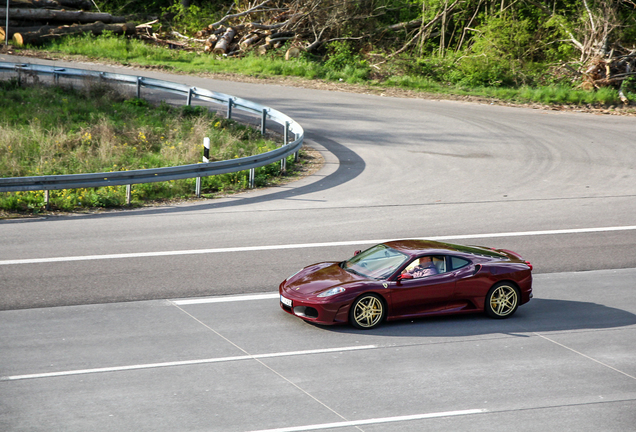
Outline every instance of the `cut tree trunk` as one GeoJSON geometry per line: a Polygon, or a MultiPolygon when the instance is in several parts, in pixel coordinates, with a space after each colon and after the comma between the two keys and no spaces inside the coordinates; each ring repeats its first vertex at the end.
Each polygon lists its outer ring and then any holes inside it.
{"type": "Polygon", "coordinates": [[[301,53],[301,49],[297,47],[292,47],[288,49],[285,54],[285,59],[288,60],[292,58],[296,58],[300,57],[301,53]]]}
{"type": "MultiPolygon", "coordinates": [[[[48,29],[57,28],[56,26],[42,26],[20,27],[15,27],[9,26],[9,31],[8,38],[11,39],[15,33],[21,33],[36,32],[40,30],[45,27],[48,29]]],[[[6,32],[4,27],[0,27],[0,41],[5,41],[6,32]]]]}
{"type": "Polygon", "coordinates": [[[226,54],[234,37],[236,34],[236,29],[229,27],[225,33],[218,41],[215,46],[212,52],[218,55],[226,54]]]}
{"type": "Polygon", "coordinates": [[[255,33],[246,38],[239,43],[240,46],[246,48],[258,42],[263,36],[263,35],[256,33],[255,33]]]}
{"type": "Polygon", "coordinates": [[[292,39],[295,37],[295,33],[290,31],[286,32],[284,32],[274,33],[268,36],[267,36],[265,41],[270,44],[274,42],[287,40],[292,39]]]}
{"type": "Polygon", "coordinates": [[[61,8],[60,3],[54,0],[9,0],[9,7],[12,8],[61,8]]]}
{"type": "Polygon", "coordinates": [[[32,45],[40,45],[53,38],[62,36],[89,33],[96,35],[100,35],[105,31],[109,31],[115,34],[135,34],[135,23],[119,24],[105,24],[100,22],[90,24],[55,27],[44,27],[39,30],[34,32],[16,33],[13,36],[13,41],[15,45],[22,46],[27,44],[32,45]]]}
{"type": "Polygon", "coordinates": [[[76,9],[85,10],[89,10],[93,9],[93,2],[90,0],[54,0],[62,6],[66,7],[70,7],[76,9]]]}
{"type": "MultiPolygon", "coordinates": [[[[11,19],[19,20],[42,21],[59,21],[66,22],[89,23],[100,21],[104,23],[125,23],[125,17],[115,17],[106,13],[101,13],[76,11],[41,9],[9,9],[9,15],[11,19]]],[[[6,18],[6,8],[0,8],[0,19],[6,18]]]]}
{"type": "Polygon", "coordinates": [[[218,40],[218,36],[213,34],[206,40],[205,45],[204,51],[207,52],[212,51],[218,40]]]}

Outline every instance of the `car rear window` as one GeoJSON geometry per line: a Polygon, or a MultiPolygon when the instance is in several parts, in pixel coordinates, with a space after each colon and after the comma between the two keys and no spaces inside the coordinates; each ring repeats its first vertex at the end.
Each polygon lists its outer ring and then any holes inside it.
{"type": "Polygon", "coordinates": [[[452,270],[455,270],[463,267],[469,264],[471,262],[463,258],[451,256],[451,264],[452,270]]]}

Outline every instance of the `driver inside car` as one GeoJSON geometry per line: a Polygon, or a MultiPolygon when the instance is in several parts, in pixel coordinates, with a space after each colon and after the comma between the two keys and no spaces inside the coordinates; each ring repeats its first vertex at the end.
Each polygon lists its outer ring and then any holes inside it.
{"type": "Polygon", "coordinates": [[[431,256],[427,256],[419,258],[419,264],[411,269],[408,269],[403,272],[403,276],[407,274],[414,278],[418,278],[426,276],[438,274],[438,271],[432,260],[431,256]]]}

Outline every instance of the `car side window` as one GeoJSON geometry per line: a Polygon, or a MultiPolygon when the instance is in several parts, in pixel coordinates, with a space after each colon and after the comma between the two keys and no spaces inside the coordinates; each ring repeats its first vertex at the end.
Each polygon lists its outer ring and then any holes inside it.
{"type": "Polygon", "coordinates": [[[439,274],[444,273],[447,271],[446,265],[446,261],[445,256],[441,255],[437,256],[432,256],[432,260],[439,274]]]}
{"type": "Polygon", "coordinates": [[[456,257],[451,257],[451,262],[452,270],[456,270],[466,266],[471,262],[467,260],[462,258],[456,257]]]}
{"type": "Polygon", "coordinates": [[[423,256],[414,260],[402,271],[402,275],[409,275],[409,278],[419,278],[444,273],[448,271],[446,264],[446,257],[442,255],[434,255],[432,256],[423,256]]]}

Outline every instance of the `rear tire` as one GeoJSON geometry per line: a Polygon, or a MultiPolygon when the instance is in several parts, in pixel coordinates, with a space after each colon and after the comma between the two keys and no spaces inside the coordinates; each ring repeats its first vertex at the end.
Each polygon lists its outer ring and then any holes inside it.
{"type": "Polygon", "coordinates": [[[519,305],[520,295],[518,288],[513,283],[503,282],[495,285],[490,289],[485,299],[485,313],[492,318],[499,319],[507,318],[514,314],[519,305]]]}
{"type": "Polygon", "coordinates": [[[366,294],[355,300],[349,312],[349,321],[355,328],[360,329],[367,330],[375,328],[381,324],[385,317],[386,311],[383,301],[377,294],[366,294]]]}

